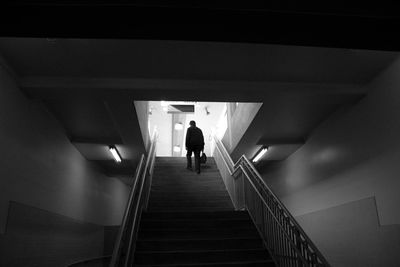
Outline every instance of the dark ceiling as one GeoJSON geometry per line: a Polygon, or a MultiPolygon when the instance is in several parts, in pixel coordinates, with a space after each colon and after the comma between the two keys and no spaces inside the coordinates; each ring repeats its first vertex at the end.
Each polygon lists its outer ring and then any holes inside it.
{"type": "Polygon", "coordinates": [[[161,41],[137,40],[54,39],[42,39],[34,38],[21,40],[17,38],[3,38],[0,44],[1,51],[20,77],[36,77],[97,78],[127,79],[131,78],[144,79],[165,79],[247,81],[260,82],[264,81],[287,82],[339,83],[367,83],[377,71],[385,67],[392,58],[393,53],[387,52],[354,50],[348,49],[331,49],[295,46],[284,46],[260,44],[239,44],[204,42],[161,41]]]}
{"type": "Polygon", "coordinates": [[[398,4],[394,1],[355,2],[347,1],[256,1],[252,0],[210,1],[203,1],[117,0],[52,0],[31,1],[23,0],[10,0],[2,2],[0,7],[2,11],[0,35],[11,37],[101,38],[171,40],[178,40],[261,43],[294,45],[357,48],[398,51],[400,47],[400,39],[396,36],[400,25],[398,4]]]}

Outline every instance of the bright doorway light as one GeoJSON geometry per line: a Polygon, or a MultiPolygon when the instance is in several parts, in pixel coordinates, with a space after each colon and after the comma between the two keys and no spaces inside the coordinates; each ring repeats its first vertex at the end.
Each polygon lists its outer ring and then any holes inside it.
{"type": "Polygon", "coordinates": [[[174,128],[175,130],[179,131],[183,130],[183,124],[181,123],[175,123],[174,128]]]}
{"type": "Polygon", "coordinates": [[[181,149],[179,145],[177,145],[173,147],[173,151],[177,153],[178,153],[182,150],[181,149]]]}

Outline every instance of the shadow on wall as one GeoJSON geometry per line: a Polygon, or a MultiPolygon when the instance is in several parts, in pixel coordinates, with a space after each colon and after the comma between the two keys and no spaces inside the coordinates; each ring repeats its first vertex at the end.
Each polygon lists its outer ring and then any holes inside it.
{"type": "Polygon", "coordinates": [[[375,197],[371,197],[341,205],[328,209],[296,217],[296,220],[302,225],[304,229],[313,239],[317,246],[326,257],[329,263],[333,266],[363,267],[364,266],[400,266],[400,257],[397,255],[400,250],[400,244],[397,239],[400,235],[400,225],[384,226],[379,225],[375,197]],[[348,253],[343,253],[344,250],[349,252],[352,256],[349,257],[348,253]],[[352,224],[351,228],[347,227],[352,224]],[[325,242],[334,239],[333,241],[325,242]]]}
{"type": "Polygon", "coordinates": [[[66,266],[75,262],[89,258],[93,258],[111,254],[111,252],[116,235],[118,227],[114,226],[103,227],[99,225],[82,222],[77,220],[22,204],[14,202],[10,202],[6,233],[0,236],[0,266],[66,266]]]}

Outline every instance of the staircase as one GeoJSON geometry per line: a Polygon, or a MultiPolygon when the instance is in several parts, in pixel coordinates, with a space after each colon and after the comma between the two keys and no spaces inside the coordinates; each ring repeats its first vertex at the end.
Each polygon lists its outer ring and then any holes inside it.
{"type": "Polygon", "coordinates": [[[211,267],[238,266],[276,266],[264,247],[261,239],[247,212],[243,211],[235,211],[213,158],[208,158],[207,164],[202,165],[202,174],[197,174],[186,169],[186,158],[168,157],[157,157],[155,166],[148,210],[142,214],[141,222],[139,230],[135,258],[135,266],[207,266],[211,267]]]}

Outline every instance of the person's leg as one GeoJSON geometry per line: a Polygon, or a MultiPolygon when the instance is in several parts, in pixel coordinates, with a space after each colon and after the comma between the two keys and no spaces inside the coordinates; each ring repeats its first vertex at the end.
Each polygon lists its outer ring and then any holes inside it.
{"type": "Polygon", "coordinates": [[[194,151],[195,163],[195,169],[197,173],[200,173],[200,152],[202,151],[196,148],[194,151]]]}
{"type": "Polygon", "coordinates": [[[192,154],[192,150],[190,149],[188,149],[187,152],[186,156],[187,160],[187,169],[192,169],[192,162],[191,158],[192,154]]]}

